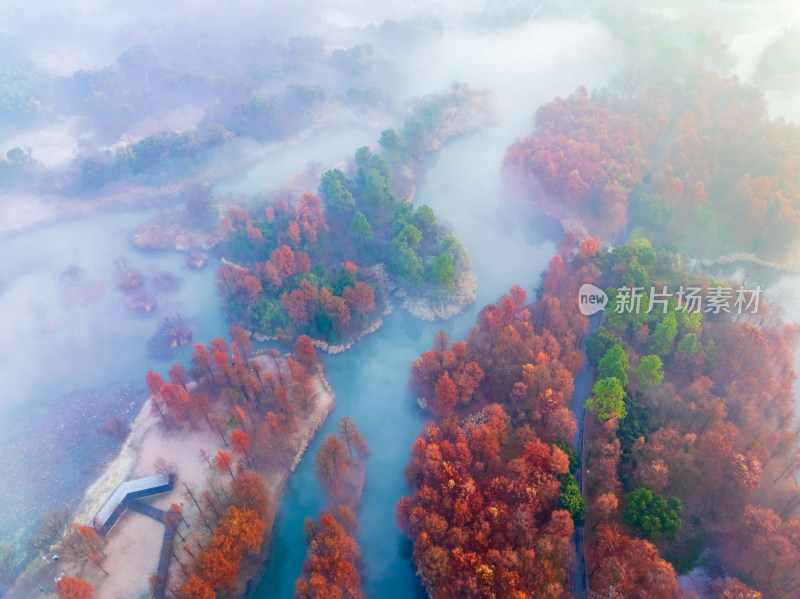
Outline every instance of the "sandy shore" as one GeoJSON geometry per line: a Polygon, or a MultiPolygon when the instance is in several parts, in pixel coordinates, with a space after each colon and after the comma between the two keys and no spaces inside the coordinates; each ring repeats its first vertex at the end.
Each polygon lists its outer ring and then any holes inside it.
{"type": "MultiPolygon", "coordinates": [[[[173,502],[182,507],[188,526],[181,524],[179,531],[187,539],[193,534],[203,537],[206,531],[191,500],[185,495],[185,484],[199,496],[211,483],[220,486],[230,484],[230,476],[211,468],[200,453],[201,449],[213,457],[220,448],[229,452],[218,432],[205,425],[189,430],[165,430],[159,414],[152,409],[152,399],[147,400],[131,427],[131,431],[120,452],[103,473],[87,490],[83,500],[74,516],[74,523],[89,524],[120,483],[127,480],[155,474],[166,462],[178,475],[173,491],[146,500],[150,505],[167,511],[173,502]]],[[[150,518],[127,510],[108,534],[103,566],[108,576],[96,569],[82,571],[82,575],[95,585],[95,599],[145,599],[151,597],[150,576],[156,572],[164,531],[164,525],[150,518]]],[[[266,518],[267,537],[261,557],[265,558],[269,543],[269,535],[281,495],[289,475],[299,463],[309,443],[333,407],[334,395],[323,375],[318,373],[314,378],[316,401],[309,415],[300,421],[300,425],[292,440],[296,453],[288,466],[275,464],[260,465],[257,469],[265,478],[270,508],[266,518]]],[[[53,592],[39,592],[39,586],[52,591],[55,578],[61,575],[73,575],[78,572],[65,564],[51,564],[38,557],[20,578],[16,587],[6,595],[7,599],[42,597],[54,598],[53,592]]],[[[176,535],[174,550],[181,562],[188,565],[192,558],[176,535]]],[[[175,586],[181,578],[180,566],[174,557],[171,564],[168,586],[175,586]]],[[[271,362],[264,356],[256,356],[266,372],[271,362]]],[[[257,569],[243,570],[244,577],[253,577],[257,569]]]]}
{"type": "Polygon", "coordinates": [[[448,301],[436,301],[425,298],[411,298],[405,295],[403,301],[403,307],[414,316],[426,321],[439,321],[446,320],[459,314],[474,301],[477,295],[477,277],[472,270],[458,273],[455,283],[455,292],[448,301]]]}

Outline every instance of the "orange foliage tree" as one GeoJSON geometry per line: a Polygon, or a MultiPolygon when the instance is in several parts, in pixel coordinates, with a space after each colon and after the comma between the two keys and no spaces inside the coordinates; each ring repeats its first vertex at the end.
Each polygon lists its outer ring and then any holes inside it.
{"type": "Polygon", "coordinates": [[[601,524],[597,530],[597,540],[592,545],[588,556],[592,579],[592,589],[602,597],[619,596],[623,597],[646,596],[655,599],[676,599],[680,597],[673,567],[659,556],[657,549],[649,541],[631,538],[624,534],[618,523],[601,524]]]}
{"type": "Polygon", "coordinates": [[[441,426],[429,425],[425,437],[415,441],[406,475],[413,492],[398,503],[397,516],[402,530],[414,539],[413,557],[425,586],[436,599],[451,597],[485,597],[512,598],[524,596],[558,596],[566,590],[566,569],[569,559],[569,539],[574,529],[570,513],[557,509],[560,486],[558,476],[568,470],[568,459],[560,449],[535,440],[519,443],[508,438],[508,419],[501,406],[488,407],[478,420],[486,423],[461,426],[453,420],[444,420],[441,426]]]}
{"type": "Polygon", "coordinates": [[[180,599],[216,599],[216,594],[211,586],[210,586],[196,574],[191,574],[187,580],[186,584],[182,588],[179,595],[180,599]]]}
{"type": "Polygon", "coordinates": [[[84,579],[73,577],[62,577],[56,585],[56,594],[59,599],[93,599],[94,595],[94,590],[92,584],[84,579]]]}
{"type": "Polygon", "coordinates": [[[350,537],[332,515],[323,512],[319,526],[310,521],[306,522],[307,542],[307,557],[303,569],[303,575],[296,581],[295,594],[298,599],[363,599],[359,572],[356,565],[360,557],[359,549],[354,539],[350,537]]]}

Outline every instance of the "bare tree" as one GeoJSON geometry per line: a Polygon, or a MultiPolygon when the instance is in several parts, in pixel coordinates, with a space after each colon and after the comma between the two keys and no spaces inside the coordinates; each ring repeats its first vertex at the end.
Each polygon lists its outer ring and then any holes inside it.
{"type": "Polygon", "coordinates": [[[22,568],[23,558],[22,553],[18,547],[5,543],[0,543],[0,583],[4,586],[8,586],[12,585],[20,573],[22,568]]]}
{"type": "Polygon", "coordinates": [[[70,518],[69,512],[65,510],[49,512],[43,519],[39,528],[30,540],[28,545],[31,550],[35,552],[40,552],[47,551],[49,548],[67,528],[69,526],[70,518]]]}
{"type": "Polygon", "coordinates": [[[103,550],[106,541],[98,534],[96,530],[88,526],[73,525],[60,536],[58,544],[61,554],[65,560],[72,563],[81,568],[88,565],[97,568],[107,575],[108,573],[102,565],[105,557],[103,550]]]}

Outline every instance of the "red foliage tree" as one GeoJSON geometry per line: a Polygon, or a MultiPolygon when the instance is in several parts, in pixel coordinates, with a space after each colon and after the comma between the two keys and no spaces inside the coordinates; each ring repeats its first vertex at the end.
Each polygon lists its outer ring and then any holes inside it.
{"type": "Polygon", "coordinates": [[[356,565],[361,554],[354,539],[350,537],[332,515],[323,512],[319,527],[309,525],[305,528],[311,531],[307,543],[307,556],[302,575],[295,584],[295,594],[298,599],[362,599],[361,581],[356,565]]]}
{"type": "Polygon", "coordinates": [[[251,452],[252,441],[250,435],[244,431],[237,429],[232,432],[231,437],[231,446],[234,452],[244,457],[249,464],[251,461],[251,452]]]}
{"type": "Polygon", "coordinates": [[[319,298],[318,290],[305,279],[300,284],[298,288],[288,293],[284,293],[281,299],[282,305],[288,314],[294,324],[301,327],[307,325],[319,312],[318,304],[319,298]]]}
{"type": "Polygon", "coordinates": [[[266,490],[266,484],[263,477],[250,469],[239,474],[236,478],[233,484],[233,488],[234,504],[241,509],[252,510],[257,514],[265,516],[269,506],[266,490]]]}
{"type": "Polygon", "coordinates": [[[56,594],[59,599],[93,599],[94,595],[94,590],[91,583],[81,578],[71,577],[62,577],[56,585],[56,594]]]}
{"type": "Polygon", "coordinates": [[[309,192],[304,192],[301,196],[295,211],[295,220],[298,224],[302,232],[304,246],[308,248],[314,247],[318,241],[318,236],[322,233],[327,232],[328,228],[325,218],[322,211],[322,204],[320,198],[309,192]]]}
{"type": "Polygon", "coordinates": [[[182,587],[179,595],[180,599],[216,599],[216,594],[211,586],[208,585],[205,581],[195,574],[189,575],[189,577],[183,587],[182,587]]]}
{"type": "Polygon", "coordinates": [[[438,380],[435,386],[435,392],[431,404],[431,408],[436,415],[445,416],[452,414],[458,402],[458,391],[455,384],[451,378],[449,372],[445,372],[438,380]]]}
{"type": "Polygon", "coordinates": [[[329,318],[335,329],[341,331],[350,323],[350,310],[347,304],[343,298],[333,295],[329,289],[323,287],[320,291],[320,305],[323,313],[329,318]]]}
{"type": "Polygon", "coordinates": [[[303,365],[306,369],[313,369],[317,364],[317,358],[314,346],[312,341],[307,335],[300,335],[295,343],[294,350],[294,354],[298,362],[303,365]]]}
{"type": "Polygon", "coordinates": [[[350,309],[360,314],[370,314],[375,308],[374,291],[371,286],[358,280],[353,287],[346,287],[343,291],[342,296],[347,303],[350,309]]]}
{"type": "Polygon", "coordinates": [[[253,304],[261,297],[263,290],[260,280],[256,277],[251,275],[246,275],[237,289],[238,293],[245,303],[249,304],[253,304]]]}
{"type": "Polygon", "coordinates": [[[218,450],[215,461],[217,470],[221,473],[227,471],[230,475],[233,481],[235,477],[231,468],[233,462],[231,454],[228,453],[221,450],[218,450]]]}
{"type": "Polygon", "coordinates": [[[301,242],[301,234],[299,225],[294,221],[289,223],[287,227],[286,234],[289,238],[295,248],[299,247],[301,242]]]}
{"type": "Polygon", "coordinates": [[[603,596],[612,596],[633,597],[644,596],[656,599],[676,599],[680,596],[677,581],[673,567],[659,556],[656,548],[649,541],[631,538],[625,535],[618,523],[600,524],[597,530],[597,538],[590,548],[588,557],[591,570],[591,582],[593,590],[603,596]]]}
{"type": "Polygon", "coordinates": [[[350,456],[345,442],[339,437],[335,435],[328,435],[323,441],[318,450],[315,459],[314,465],[316,474],[321,485],[329,490],[339,485],[341,476],[350,469],[351,465],[350,456]]]}
{"type": "Polygon", "coordinates": [[[146,382],[152,395],[152,404],[161,417],[164,424],[167,428],[169,426],[166,417],[162,403],[161,390],[164,386],[164,382],[161,376],[153,371],[149,371],[146,378],[146,382]]]}
{"type": "Polygon", "coordinates": [[[195,379],[199,382],[202,377],[206,376],[210,376],[213,383],[214,379],[214,363],[213,356],[206,348],[203,344],[198,343],[194,345],[194,352],[191,360],[192,372],[195,379]]]}
{"type": "Polygon", "coordinates": [[[249,239],[254,245],[259,246],[263,245],[264,241],[262,231],[248,222],[246,227],[247,235],[249,239]]]}
{"type": "Polygon", "coordinates": [[[230,333],[232,344],[239,348],[238,349],[247,363],[252,352],[253,348],[249,333],[244,329],[236,325],[232,325],[230,328],[230,333]]]}
{"type": "Polygon", "coordinates": [[[222,590],[230,588],[237,578],[239,571],[237,562],[220,550],[216,549],[202,552],[198,557],[196,561],[196,573],[202,579],[214,590],[222,590]]]}
{"type": "Polygon", "coordinates": [[[162,377],[153,371],[149,371],[147,375],[146,380],[148,387],[152,395],[158,395],[164,385],[164,382],[162,377]]]}
{"type": "Polygon", "coordinates": [[[216,528],[209,545],[211,552],[219,552],[235,563],[239,563],[243,556],[257,553],[264,538],[265,524],[260,515],[253,510],[240,509],[232,504],[226,511],[216,528]]]}
{"type": "Polygon", "coordinates": [[[286,278],[295,274],[296,270],[295,254],[290,247],[286,245],[282,245],[271,252],[270,263],[274,266],[280,278],[286,278]]]}
{"type": "Polygon", "coordinates": [[[350,456],[357,456],[362,460],[368,458],[370,454],[368,446],[366,441],[360,432],[357,425],[348,417],[342,417],[337,424],[337,435],[345,442],[350,456]]]}
{"type": "Polygon", "coordinates": [[[167,409],[177,423],[183,423],[190,419],[191,415],[191,402],[189,394],[185,388],[181,386],[173,384],[165,384],[162,389],[162,396],[167,409]]]}
{"type": "Polygon", "coordinates": [[[181,364],[175,364],[168,370],[168,375],[172,384],[179,385],[186,388],[187,379],[187,375],[185,367],[181,364]]]}

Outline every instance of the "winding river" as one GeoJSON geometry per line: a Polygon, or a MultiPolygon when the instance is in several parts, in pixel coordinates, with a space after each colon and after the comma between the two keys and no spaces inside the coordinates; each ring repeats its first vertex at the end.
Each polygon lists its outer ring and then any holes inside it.
{"type": "Polygon", "coordinates": [[[455,339],[464,337],[474,322],[480,307],[495,299],[516,282],[531,290],[553,252],[553,243],[525,239],[521,230],[501,223],[500,216],[478,188],[470,192],[458,171],[492,141],[492,135],[476,135],[448,144],[430,167],[415,201],[431,205],[438,214],[447,217],[457,212],[452,205],[447,210],[447,198],[459,197],[463,211],[479,216],[464,204],[484,201],[482,222],[487,225],[467,239],[479,276],[479,296],[466,312],[444,323],[423,323],[397,308],[377,332],[367,337],[348,352],[325,358],[327,374],[336,395],[336,407],[287,485],[273,532],[273,544],[265,575],[254,597],[290,598],[304,559],[303,522],[306,517],[317,516],[324,502],[313,473],[313,454],[324,436],[334,431],[339,417],[349,416],[358,424],[372,450],[360,512],[361,527],[357,537],[365,559],[364,587],[367,597],[413,597],[420,592],[409,559],[408,548],[395,524],[394,507],[406,490],[403,473],[410,448],[426,420],[408,389],[410,363],[431,346],[433,337],[439,329],[444,329],[455,339]],[[526,256],[522,272],[517,261],[503,261],[503,255],[526,256]]]}
{"type": "MultiPolygon", "coordinates": [[[[368,598],[405,599],[421,594],[409,557],[409,547],[395,526],[394,507],[406,490],[403,473],[410,447],[426,421],[407,388],[410,363],[430,345],[440,327],[457,340],[466,336],[480,309],[518,283],[531,293],[553,252],[559,230],[513,198],[504,197],[500,168],[507,146],[530,129],[535,108],[555,95],[569,95],[578,85],[599,86],[606,82],[619,57],[609,36],[599,25],[588,22],[531,23],[515,31],[475,35],[447,30],[425,74],[408,89],[409,97],[438,92],[453,80],[491,89],[500,116],[498,125],[452,141],[427,160],[414,203],[430,205],[441,220],[451,225],[472,257],[479,284],[477,299],[464,313],[444,323],[425,323],[411,317],[397,305],[382,327],[346,353],[325,358],[326,372],[336,395],[335,409],[286,486],[274,527],[270,556],[252,597],[290,599],[305,556],[302,525],[306,517],[318,517],[323,500],[313,472],[313,456],[323,436],[334,431],[338,418],[349,415],[358,425],[372,449],[359,515],[362,526],[356,536],[364,555],[364,588],[368,598]]],[[[128,414],[134,416],[142,400],[144,375],[151,368],[165,373],[169,363],[148,357],[144,346],[157,327],[157,317],[132,318],[120,305],[121,294],[110,283],[114,259],[123,254],[146,273],[152,267],[181,273],[182,285],[174,294],[160,298],[159,315],[178,309],[192,322],[196,340],[207,341],[228,331],[216,297],[212,268],[194,273],[183,269],[181,255],[134,252],[127,243],[132,230],[152,215],[148,211],[97,216],[0,240],[0,253],[15,258],[0,265],[0,327],[9,334],[0,340],[0,374],[7,383],[0,393],[0,460],[9,464],[22,441],[27,452],[56,451],[71,458],[66,469],[59,454],[43,458],[52,472],[21,491],[13,471],[0,477],[0,494],[10,511],[33,502],[37,508],[0,522],[0,536],[17,530],[48,507],[75,506],[81,491],[99,472],[115,450],[92,423],[90,431],[73,430],[69,442],[57,435],[69,429],[58,410],[70,412],[77,421],[105,401],[101,393],[75,414],[75,402],[58,400],[64,393],[131,381],[128,414]],[[75,262],[86,268],[88,278],[104,280],[106,291],[97,302],[68,310],[58,307],[54,273],[75,262]],[[53,332],[37,331],[37,314],[29,305],[30,298],[40,296],[47,316],[61,324],[53,332]],[[24,356],[15,350],[14,337],[24,338],[24,356]],[[44,443],[44,433],[53,434],[57,442],[44,443]]],[[[311,160],[333,165],[378,136],[367,129],[312,138],[269,159],[232,180],[220,190],[249,194],[270,188],[311,160]]],[[[188,361],[187,347],[173,361],[188,361]]]]}
{"type": "Polygon", "coordinates": [[[346,353],[325,358],[327,374],[337,398],[334,410],[287,485],[273,529],[273,544],[261,583],[250,596],[254,599],[291,599],[304,560],[303,521],[308,517],[317,518],[324,502],[313,473],[313,456],[323,437],[334,431],[339,417],[349,416],[358,424],[372,449],[359,514],[361,526],[356,537],[364,555],[364,593],[369,598],[402,599],[424,596],[410,561],[410,547],[398,530],[394,515],[396,503],[406,491],[403,473],[411,446],[426,422],[407,386],[411,362],[431,347],[434,335],[442,328],[455,340],[466,336],[481,308],[518,283],[531,294],[555,249],[554,242],[561,230],[503,190],[500,167],[508,145],[529,129],[534,108],[558,94],[570,94],[579,84],[600,85],[611,69],[613,43],[597,52],[598,40],[608,41],[604,32],[591,23],[533,24],[505,36],[486,35],[477,41],[459,32],[446,32],[433,68],[418,82],[414,94],[432,93],[442,88],[442,81],[459,80],[491,89],[500,115],[498,125],[449,142],[427,161],[414,203],[431,205],[439,219],[451,225],[471,256],[478,279],[477,299],[464,313],[443,323],[427,323],[414,319],[397,307],[382,327],[346,353]]]}
{"type": "MultiPolygon", "coordinates": [[[[334,431],[338,418],[348,415],[358,424],[372,450],[359,514],[361,525],[357,538],[364,555],[364,592],[369,598],[404,599],[423,595],[410,563],[409,546],[395,526],[394,507],[406,490],[403,473],[411,445],[426,422],[407,387],[410,363],[428,348],[440,327],[456,340],[465,337],[481,308],[518,283],[531,293],[554,250],[559,230],[514,198],[504,197],[500,168],[507,146],[531,129],[534,109],[557,95],[569,95],[578,85],[601,86],[625,60],[603,27],[589,21],[533,23],[497,34],[446,30],[425,74],[407,90],[409,97],[438,92],[452,80],[489,88],[499,112],[499,125],[450,142],[427,161],[414,203],[430,205],[440,219],[451,225],[471,255],[479,283],[477,300],[462,314],[444,323],[425,323],[410,317],[397,305],[382,327],[344,354],[324,357],[327,375],[337,397],[334,410],[286,486],[274,527],[270,555],[251,599],[290,599],[304,559],[303,520],[318,516],[324,502],[313,472],[313,456],[323,437],[334,431]]],[[[198,342],[228,334],[217,300],[212,267],[200,272],[186,271],[178,254],[136,252],[128,245],[131,232],[153,214],[148,210],[101,215],[0,239],[0,357],[0,460],[5,466],[0,482],[0,501],[4,501],[0,538],[21,538],[31,522],[48,508],[76,506],[82,490],[100,471],[118,446],[97,431],[102,420],[85,421],[91,413],[135,415],[144,398],[143,379],[150,368],[164,373],[172,361],[189,361],[188,347],[168,361],[149,358],[144,347],[157,328],[158,316],[133,317],[121,306],[121,295],[111,283],[114,259],[124,255],[146,274],[153,268],[179,273],[183,282],[175,293],[160,296],[159,316],[179,310],[192,324],[198,342]],[[104,281],[106,291],[94,303],[67,309],[59,306],[55,274],[73,263],[85,267],[87,279],[104,281]],[[62,399],[74,389],[74,398],[62,399]]],[[[345,132],[324,132],[290,148],[283,149],[220,188],[223,192],[250,194],[272,187],[313,160],[332,166],[378,136],[366,127],[345,132]]],[[[789,283],[792,293],[800,285],[793,279],[789,283]]]]}

